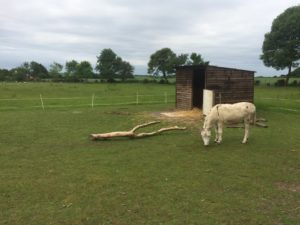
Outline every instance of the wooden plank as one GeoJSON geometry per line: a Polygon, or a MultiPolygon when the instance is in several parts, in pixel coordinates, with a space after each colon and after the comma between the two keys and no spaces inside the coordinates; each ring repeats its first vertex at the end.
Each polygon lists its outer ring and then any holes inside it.
{"type": "Polygon", "coordinates": [[[268,128],[268,125],[264,123],[260,122],[256,122],[256,125],[260,127],[267,128],[268,128]]]}

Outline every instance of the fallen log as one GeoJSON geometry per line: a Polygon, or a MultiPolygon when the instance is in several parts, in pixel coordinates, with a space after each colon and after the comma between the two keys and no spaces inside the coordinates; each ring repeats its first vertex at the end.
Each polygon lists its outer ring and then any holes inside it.
{"type": "Polygon", "coordinates": [[[256,122],[256,126],[263,127],[264,128],[268,128],[268,125],[262,122],[256,122]]]}
{"type": "Polygon", "coordinates": [[[267,119],[260,117],[261,118],[257,118],[256,121],[257,122],[267,122],[267,119]]]}
{"type": "Polygon", "coordinates": [[[242,124],[227,124],[226,127],[229,128],[244,128],[244,125],[242,124]]]}
{"type": "MultiPolygon", "coordinates": [[[[256,118],[256,120],[255,124],[251,123],[251,125],[255,125],[259,127],[267,128],[269,126],[264,122],[267,122],[267,119],[260,117],[258,118],[256,118]]],[[[228,128],[244,128],[244,124],[238,123],[229,123],[225,126],[228,128]]]]}
{"type": "Polygon", "coordinates": [[[154,124],[159,123],[159,121],[154,121],[150,122],[142,124],[136,126],[132,129],[128,131],[119,131],[106,133],[92,134],[90,135],[92,140],[104,140],[116,137],[120,137],[139,138],[148,136],[152,136],[164,132],[172,130],[185,130],[186,128],[187,127],[182,127],[174,126],[170,127],[162,128],[156,131],[150,132],[139,133],[135,133],[136,130],[142,127],[145,127],[154,124]]]}

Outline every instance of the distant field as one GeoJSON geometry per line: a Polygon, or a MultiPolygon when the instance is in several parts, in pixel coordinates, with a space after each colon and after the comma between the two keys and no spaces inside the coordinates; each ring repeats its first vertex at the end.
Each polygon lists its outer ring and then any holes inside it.
{"type": "MultiPolygon", "coordinates": [[[[260,85],[264,85],[265,86],[270,85],[274,85],[276,81],[281,80],[286,78],[282,78],[278,77],[277,78],[271,77],[255,77],[255,81],[258,80],[256,81],[260,81],[260,85]]],[[[290,84],[294,82],[295,81],[297,81],[300,85],[300,78],[290,78],[289,81],[290,84]]]]}
{"type": "Polygon", "coordinates": [[[163,104],[174,103],[174,99],[175,93],[174,86],[161,84],[149,84],[145,85],[141,83],[132,84],[112,83],[114,84],[100,83],[79,84],[67,83],[2,83],[0,86],[1,90],[0,101],[0,110],[36,109],[40,109],[44,106],[45,109],[54,108],[70,108],[83,107],[87,108],[92,107],[107,106],[151,104],[163,104]]]}
{"type": "Polygon", "coordinates": [[[300,218],[299,204],[300,200],[300,88],[280,88],[259,86],[255,88],[255,101],[258,111],[258,117],[266,117],[269,128],[251,127],[249,144],[241,145],[244,130],[225,128],[222,144],[204,147],[200,139],[201,120],[190,121],[185,119],[165,120],[158,118],[159,112],[173,110],[175,85],[147,84],[96,84],[14,83],[12,84],[0,84],[0,132],[0,225],[31,224],[72,224],[76,225],[97,224],[175,224],[230,224],[234,225],[249,224],[299,224],[300,218]],[[162,123],[140,130],[149,131],[168,126],[181,125],[188,127],[186,131],[174,131],[143,139],[122,139],[94,142],[89,139],[89,134],[129,129],[138,124],[158,119],[162,123]],[[159,95],[157,102],[136,104],[136,94],[146,97],[159,95]],[[95,107],[91,106],[92,96],[95,96],[95,107]],[[42,109],[40,94],[44,102],[45,110],[42,109]],[[165,92],[169,98],[165,102],[165,92]]]}

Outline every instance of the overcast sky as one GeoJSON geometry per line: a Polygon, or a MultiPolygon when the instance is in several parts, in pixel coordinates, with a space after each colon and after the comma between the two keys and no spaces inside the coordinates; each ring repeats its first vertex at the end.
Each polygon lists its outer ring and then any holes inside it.
{"type": "Polygon", "coordinates": [[[26,61],[37,61],[47,67],[55,61],[64,65],[66,61],[74,59],[78,61],[87,60],[95,66],[97,57],[103,48],[111,48],[116,54],[132,64],[135,68],[135,74],[146,74],[148,61],[151,54],[160,49],[166,47],[171,48],[176,54],[197,52],[213,65],[245,69],[257,71],[256,75],[278,75],[287,71],[278,71],[265,67],[259,58],[265,33],[270,31],[272,21],[287,8],[299,4],[299,0],[179,0],[30,0],[0,0],[0,67],[9,69],[20,65],[26,61]]]}

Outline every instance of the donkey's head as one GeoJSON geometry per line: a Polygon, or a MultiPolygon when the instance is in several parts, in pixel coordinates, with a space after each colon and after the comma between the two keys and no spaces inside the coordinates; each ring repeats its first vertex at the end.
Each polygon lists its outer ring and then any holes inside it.
{"type": "Polygon", "coordinates": [[[205,146],[208,146],[210,141],[211,134],[211,130],[207,128],[203,128],[203,130],[201,132],[202,139],[205,146]]]}

